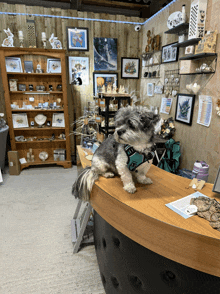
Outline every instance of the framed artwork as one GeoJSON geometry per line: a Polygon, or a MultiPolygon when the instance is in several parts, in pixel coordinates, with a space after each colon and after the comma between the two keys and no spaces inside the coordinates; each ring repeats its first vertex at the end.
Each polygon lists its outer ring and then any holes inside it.
{"type": "Polygon", "coordinates": [[[67,27],[67,47],[69,51],[89,51],[89,43],[88,28],[76,27],[67,27]]]}
{"type": "Polygon", "coordinates": [[[47,73],[61,73],[61,63],[60,59],[49,59],[48,57],[47,62],[47,73]]]}
{"type": "Polygon", "coordinates": [[[162,63],[167,63],[174,62],[178,61],[179,48],[177,47],[173,47],[174,44],[178,44],[177,43],[176,41],[175,43],[173,43],[166,45],[162,47],[161,62],[162,63]]]}
{"type": "Polygon", "coordinates": [[[94,38],[94,70],[97,71],[105,70],[116,71],[117,69],[117,39],[113,38],[94,38]]]}
{"type": "Polygon", "coordinates": [[[140,65],[140,59],[138,58],[132,58],[122,57],[121,60],[121,78],[124,79],[139,79],[140,65]]]}
{"type": "Polygon", "coordinates": [[[154,83],[148,83],[147,86],[147,96],[153,96],[154,94],[154,83]]]}
{"type": "Polygon", "coordinates": [[[12,114],[13,127],[16,128],[24,128],[29,127],[27,115],[26,113],[23,113],[19,114],[12,114]]]}
{"type": "Polygon", "coordinates": [[[106,92],[108,87],[111,87],[112,91],[115,84],[116,88],[118,87],[118,74],[116,73],[93,73],[93,79],[94,95],[96,95],[101,92],[106,92]]]}
{"type": "Polygon", "coordinates": [[[154,92],[156,94],[163,94],[163,85],[155,85],[154,92]]]}
{"type": "Polygon", "coordinates": [[[189,94],[177,94],[176,110],[175,117],[175,121],[186,124],[191,126],[192,122],[193,110],[194,107],[195,95],[189,94]]]}
{"type": "Polygon", "coordinates": [[[65,127],[65,124],[64,113],[54,113],[52,119],[52,127],[65,127]]]}
{"type": "Polygon", "coordinates": [[[21,72],[19,73],[23,72],[21,63],[21,59],[19,58],[9,57],[5,57],[6,71],[9,72],[21,72]]]}
{"type": "Polygon", "coordinates": [[[33,68],[33,62],[31,61],[24,61],[24,69],[26,73],[32,73],[34,71],[33,68]]]}
{"type": "Polygon", "coordinates": [[[69,81],[70,85],[74,80],[78,78],[81,78],[83,86],[84,85],[88,85],[89,83],[89,58],[87,57],[77,57],[69,56],[69,81]]]}

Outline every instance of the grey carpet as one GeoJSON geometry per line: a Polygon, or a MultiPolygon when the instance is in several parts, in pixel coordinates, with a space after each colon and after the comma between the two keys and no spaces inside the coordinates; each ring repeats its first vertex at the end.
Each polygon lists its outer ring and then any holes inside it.
{"type": "Polygon", "coordinates": [[[71,194],[71,187],[77,174],[76,166],[70,169],[65,169],[61,167],[40,167],[23,170],[19,176],[9,176],[7,173],[3,175],[4,181],[0,186],[0,291],[1,294],[51,294],[56,294],[60,293],[67,294],[104,294],[105,292],[102,285],[97,263],[94,246],[89,246],[84,248],[76,254],[72,254],[73,248],[71,240],[71,223],[76,205],[76,201],[71,194]]]}

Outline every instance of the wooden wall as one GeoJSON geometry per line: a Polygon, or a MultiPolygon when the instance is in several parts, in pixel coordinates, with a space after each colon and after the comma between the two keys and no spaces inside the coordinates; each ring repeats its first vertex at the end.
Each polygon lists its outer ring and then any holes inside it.
{"type": "MultiPolygon", "coordinates": [[[[84,107],[87,106],[87,102],[93,100],[93,70],[94,66],[93,49],[93,38],[97,37],[118,38],[118,59],[117,70],[119,79],[118,83],[124,85],[129,92],[135,90],[139,91],[140,81],[135,79],[129,80],[120,78],[121,74],[120,70],[121,66],[121,57],[139,57],[142,40],[142,31],[138,32],[134,31],[134,25],[119,23],[110,23],[94,21],[73,20],[44,17],[33,17],[17,15],[18,16],[0,15],[0,45],[6,36],[3,30],[9,27],[14,35],[14,45],[19,47],[18,33],[19,29],[24,31],[27,19],[34,19],[37,36],[37,47],[42,49],[41,32],[46,32],[47,40],[53,32],[62,43],[64,49],[67,49],[66,28],[68,26],[79,27],[89,27],[89,46],[90,50],[88,52],[72,51],[67,51],[66,56],[84,56],[90,58],[90,84],[87,86],[74,86],[74,96],[72,96],[70,84],[68,84],[68,96],[70,123],[74,122],[73,121],[74,106],[78,116],[80,116],[84,107]]],[[[114,15],[82,12],[73,10],[63,10],[59,8],[51,8],[37,7],[0,3],[0,11],[11,12],[28,13],[66,16],[99,19],[138,22],[143,22],[143,20],[136,17],[128,17],[121,15],[114,15]]],[[[4,96],[1,78],[0,79],[0,112],[5,112],[4,96]]],[[[73,135],[71,139],[72,153],[74,153],[74,146],[73,135]]],[[[47,41],[47,48],[51,48],[50,43],[47,41]]],[[[68,66],[68,57],[66,63],[68,66]]],[[[68,72],[66,77],[69,77],[68,72]]]]}
{"type": "MultiPolygon", "coordinates": [[[[207,127],[197,124],[199,101],[198,95],[196,96],[193,117],[192,126],[185,125],[175,121],[176,131],[174,139],[181,142],[181,149],[182,153],[181,160],[181,167],[192,170],[194,162],[197,160],[204,160],[210,165],[209,182],[213,183],[217,174],[217,171],[220,164],[220,118],[217,114],[215,109],[217,100],[219,98],[220,88],[219,77],[220,79],[220,59],[218,59],[216,71],[215,75],[201,75],[181,76],[180,89],[180,93],[188,93],[185,87],[188,84],[195,82],[201,85],[202,89],[199,94],[212,96],[213,107],[212,112],[212,118],[210,127],[207,127]]],[[[182,7],[182,4],[186,4],[186,10],[188,18],[189,16],[191,0],[179,0],[170,6],[148,22],[144,26],[142,49],[143,53],[147,42],[146,32],[153,29],[155,34],[160,34],[162,38],[162,45],[164,45],[178,41],[178,37],[175,35],[164,34],[164,31],[168,30],[167,25],[167,20],[170,14],[176,11],[181,11],[182,7]]],[[[218,30],[217,53],[220,51],[220,36],[219,38],[220,26],[219,18],[220,10],[219,1],[215,0],[209,0],[208,3],[206,30],[218,30]]],[[[150,105],[160,107],[161,99],[165,95],[156,95],[151,98],[146,95],[146,87],[149,80],[145,79],[141,79],[141,93],[146,105],[150,105]]],[[[169,70],[178,68],[178,62],[164,65],[161,65],[161,81],[164,85],[164,70],[169,70]]],[[[170,115],[162,114],[160,115],[165,119],[171,117],[175,118],[176,100],[174,97],[170,115]]],[[[184,54],[183,48],[180,48],[180,56],[184,54]]]]}

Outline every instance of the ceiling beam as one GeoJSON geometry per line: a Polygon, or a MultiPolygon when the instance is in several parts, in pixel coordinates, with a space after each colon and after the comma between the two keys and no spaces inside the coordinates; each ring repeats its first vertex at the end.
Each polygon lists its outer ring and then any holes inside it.
{"type": "Polygon", "coordinates": [[[88,5],[103,6],[107,7],[122,8],[138,10],[143,9],[141,8],[146,7],[146,5],[142,5],[137,3],[125,2],[116,1],[106,0],[98,0],[100,1],[94,0],[82,0],[82,2],[84,5],[88,5]]]}

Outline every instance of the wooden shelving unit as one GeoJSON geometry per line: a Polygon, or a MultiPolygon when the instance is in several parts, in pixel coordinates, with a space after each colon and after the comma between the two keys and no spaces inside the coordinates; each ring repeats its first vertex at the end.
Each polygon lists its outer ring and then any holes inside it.
{"type": "Polygon", "coordinates": [[[0,61],[3,85],[4,87],[6,110],[10,136],[11,146],[12,151],[19,151],[19,157],[27,159],[27,153],[31,147],[34,160],[20,165],[22,169],[29,166],[55,164],[60,165],[66,168],[71,168],[71,159],[69,129],[69,118],[68,113],[67,90],[66,68],[65,59],[65,50],[44,49],[32,48],[20,48],[0,47],[0,61]],[[20,57],[23,69],[25,60],[33,61],[34,70],[36,70],[37,64],[40,64],[45,73],[26,73],[6,72],[5,57],[20,57]],[[17,113],[26,113],[28,118],[29,127],[23,128],[14,128],[13,125],[12,115],[17,113]],[[47,73],[47,58],[60,59],[62,69],[61,73],[47,73]],[[25,84],[27,90],[29,83],[33,85],[34,91],[10,91],[9,84],[9,79],[16,79],[18,83],[25,84]],[[47,116],[47,122],[51,121],[51,126],[39,127],[35,124],[32,128],[30,122],[33,121],[35,116],[41,113],[47,116]],[[65,123],[65,127],[52,127],[52,119],[53,113],[64,113],[65,123]],[[51,103],[56,102],[59,97],[61,101],[61,107],[56,109],[35,109],[38,104],[46,102],[51,103]],[[59,161],[54,160],[54,149],[65,149],[65,160],[59,161]],[[48,154],[48,159],[44,161],[39,160],[39,153],[45,150],[48,154]],[[21,142],[15,140],[15,136],[23,136],[26,138],[35,138],[31,140],[21,142]],[[37,85],[44,85],[47,91],[35,91],[37,85]],[[22,109],[23,102],[33,106],[33,109],[22,109]],[[15,101],[20,109],[12,109],[11,106],[15,101]],[[62,84],[62,91],[56,91],[57,84],[62,84]],[[65,139],[58,139],[58,136],[63,133],[65,134],[65,139]],[[52,85],[55,90],[49,92],[49,85],[52,85]],[[34,102],[29,102],[29,97],[34,97],[34,102]],[[54,136],[53,140],[50,139],[54,136]]]}

